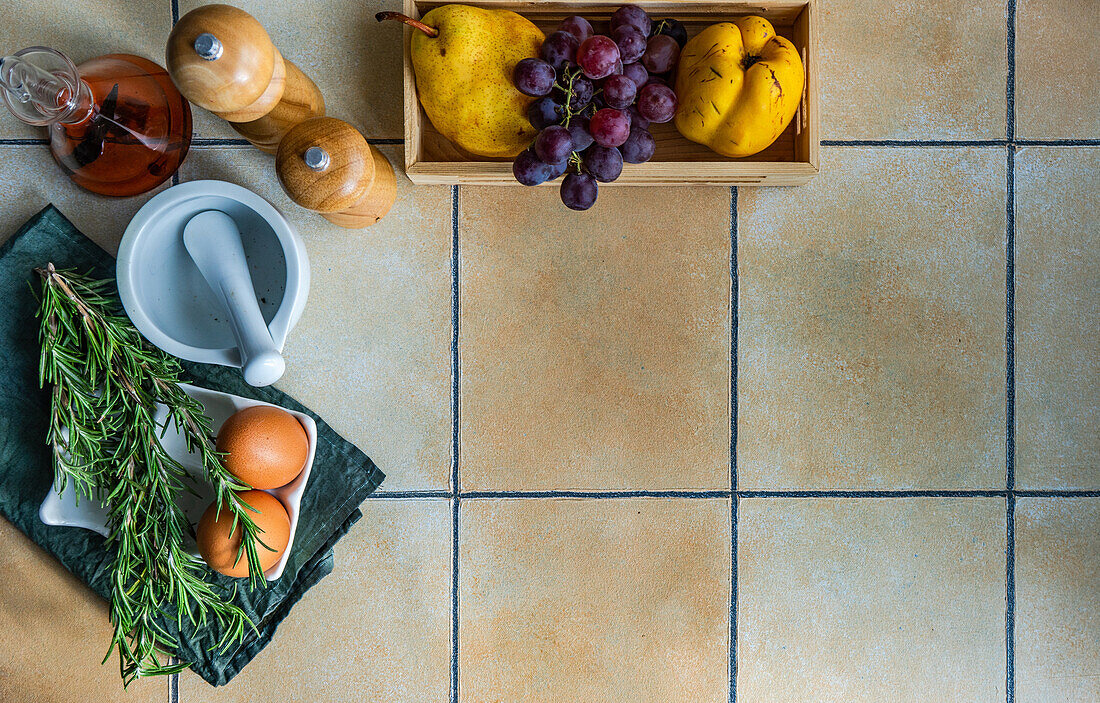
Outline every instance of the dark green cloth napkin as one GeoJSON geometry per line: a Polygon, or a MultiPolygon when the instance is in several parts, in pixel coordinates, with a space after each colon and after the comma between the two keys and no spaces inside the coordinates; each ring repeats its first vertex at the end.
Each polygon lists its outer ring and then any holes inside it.
{"type": "MultiPolygon", "coordinates": [[[[45,443],[50,396],[38,388],[38,331],[33,268],[52,261],[57,267],[90,271],[97,277],[114,279],[114,259],[78,231],[53,205],[37,214],[0,248],[0,513],[103,597],[108,595],[108,556],[102,536],[82,528],[47,526],[38,521],[38,507],[52,485],[51,453],[45,443]]],[[[358,506],[385,478],[369,457],[334,432],[323,420],[277,389],[248,387],[237,368],[183,363],[195,385],[269,402],[311,415],[317,422],[318,436],[315,463],[303,500],[295,540],[283,576],[261,592],[239,587],[237,601],[260,630],[236,650],[220,653],[212,649],[222,633],[213,627],[200,632],[182,631],[179,657],[192,663],[193,670],[213,685],[225,684],[271,641],[278,625],[304,593],[333,569],[332,547],[361,516],[358,506]]],[[[225,586],[236,580],[218,577],[225,586]]]]}

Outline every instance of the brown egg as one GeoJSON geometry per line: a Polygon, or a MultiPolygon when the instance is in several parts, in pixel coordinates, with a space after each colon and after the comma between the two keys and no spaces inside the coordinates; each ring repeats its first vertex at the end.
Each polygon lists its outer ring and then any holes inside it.
{"type": "MultiPolygon", "coordinates": [[[[242,531],[239,525],[231,534],[233,523],[233,513],[224,506],[216,516],[217,504],[213,502],[204,513],[197,527],[197,543],[200,554],[209,566],[222,574],[233,577],[247,577],[249,572],[247,557],[243,554],[237,558],[242,539],[242,531]]],[[[278,499],[264,491],[252,490],[240,493],[241,499],[257,511],[248,513],[261,532],[256,547],[261,567],[265,572],[278,561],[288,545],[290,536],[290,520],[286,509],[278,499]]]]}
{"type": "Polygon", "coordinates": [[[304,468],[308,451],[308,440],[304,429],[297,419],[285,410],[269,406],[253,406],[239,411],[226,420],[219,432],[216,444],[217,451],[228,453],[224,458],[226,468],[253,488],[271,489],[283,486],[294,480],[304,468]]]}

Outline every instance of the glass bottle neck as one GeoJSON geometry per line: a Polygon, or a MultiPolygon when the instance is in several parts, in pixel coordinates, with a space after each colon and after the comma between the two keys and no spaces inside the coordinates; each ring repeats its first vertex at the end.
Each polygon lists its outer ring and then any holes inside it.
{"type": "Polygon", "coordinates": [[[78,124],[93,115],[94,105],[90,89],[80,77],[76,67],[66,55],[45,47],[31,47],[0,59],[0,96],[11,113],[25,123],[38,126],[47,126],[55,124],[78,124]]]}

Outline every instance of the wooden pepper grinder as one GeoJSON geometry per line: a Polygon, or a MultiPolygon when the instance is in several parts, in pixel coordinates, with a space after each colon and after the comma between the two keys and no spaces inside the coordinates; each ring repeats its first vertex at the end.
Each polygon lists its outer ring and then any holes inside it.
{"type": "Polygon", "coordinates": [[[212,4],[196,8],[179,19],[169,37],[166,53],[167,70],[180,92],[191,102],[227,120],[234,129],[252,144],[269,153],[275,153],[282,138],[291,127],[305,120],[325,114],[324,99],[316,85],[292,63],[283,58],[260,23],[247,12],[228,5],[212,4]]]}
{"type": "Polygon", "coordinates": [[[300,123],[289,130],[279,145],[276,157],[276,170],[283,188],[294,201],[305,208],[319,212],[325,218],[342,227],[361,228],[374,224],[390,210],[396,198],[396,181],[393,167],[377,148],[367,142],[360,132],[347,122],[329,117],[318,117],[300,123]]]}

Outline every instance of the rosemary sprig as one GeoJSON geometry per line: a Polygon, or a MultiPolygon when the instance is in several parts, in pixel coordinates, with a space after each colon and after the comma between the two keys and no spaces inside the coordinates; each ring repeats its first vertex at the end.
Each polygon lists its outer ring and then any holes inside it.
{"type": "Polygon", "coordinates": [[[110,618],[115,630],[104,661],[118,648],[121,676],[126,686],[138,677],[175,673],[189,666],[187,662],[170,666],[162,662],[179,647],[176,637],[165,628],[165,618],[174,616],[179,630],[186,620],[196,629],[215,622],[226,629],[218,646],[224,648],[240,641],[253,625],[243,610],[206,577],[209,572],[203,561],[187,552],[183,542],[190,525],[176,500],[192,478],[159,442],[170,422],[185,439],[187,449],[201,457],[206,480],[213,486],[218,504],[230,510],[243,532],[241,551],[249,564],[249,586],[255,588],[265,585],[256,547],[258,530],[238,492],[251,488],[226,470],[215,447],[210,422],[200,404],[181,390],[178,384],[182,371],[178,361],[147,343],[118,310],[109,283],[55,268],[52,263],[36,271],[43,281],[39,310],[41,352],[39,368],[40,384],[51,386],[52,400],[48,439],[55,447],[54,475],[60,488],[71,481],[78,497],[99,501],[108,509],[108,547],[113,553],[110,575],[110,618]],[[154,416],[157,402],[168,408],[168,422],[161,428],[154,416]]]}

